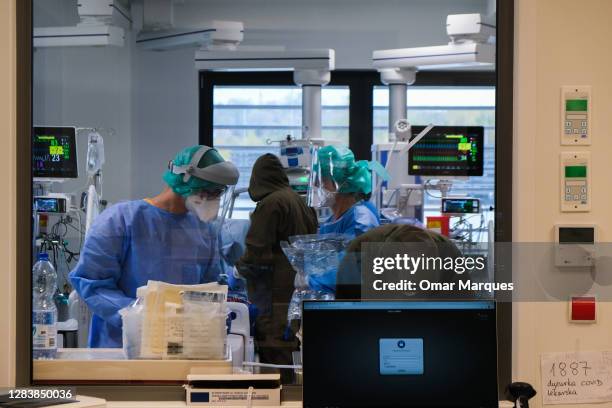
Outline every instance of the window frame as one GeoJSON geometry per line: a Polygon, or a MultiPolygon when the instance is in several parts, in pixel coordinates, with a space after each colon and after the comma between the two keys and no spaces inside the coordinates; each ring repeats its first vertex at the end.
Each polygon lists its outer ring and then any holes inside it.
{"type": "MultiPolygon", "coordinates": [[[[31,138],[22,136],[30,134],[32,123],[33,55],[32,32],[33,25],[32,0],[21,0],[16,2],[16,60],[17,64],[16,99],[16,136],[16,161],[16,223],[30,228],[18,228],[15,237],[16,250],[15,281],[16,291],[15,385],[25,387],[32,386],[31,331],[31,300],[32,220],[31,213],[32,203],[31,138]]],[[[496,46],[496,131],[495,242],[512,242],[513,136],[514,46],[515,0],[496,0],[497,39],[496,46]]],[[[113,400],[181,400],[184,396],[184,389],[179,386],[165,386],[131,385],[107,386],[102,384],[95,386],[78,386],[77,393],[113,400]]],[[[499,395],[503,398],[505,386],[510,383],[512,370],[512,303],[498,303],[497,313],[498,335],[498,364],[499,395]]],[[[301,386],[287,386],[283,391],[283,400],[301,399],[301,386]]],[[[359,142],[354,148],[358,158],[368,158],[370,153],[363,150],[368,142],[359,142]]],[[[504,265],[505,282],[512,278],[511,265],[504,265]]],[[[427,79],[428,73],[424,72],[418,75],[420,84],[427,79]]],[[[200,118],[206,118],[202,114],[203,102],[200,97],[200,118]]],[[[200,137],[202,137],[203,126],[200,122],[200,137]]],[[[501,274],[496,273],[496,279],[502,280],[501,274]]]]}
{"type": "MultiPolygon", "coordinates": [[[[329,86],[348,86],[350,94],[349,99],[349,147],[353,152],[357,160],[371,160],[371,146],[373,142],[373,95],[375,86],[383,86],[378,72],[374,70],[334,70],[331,75],[329,86]]],[[[213,94],[215,86],[296,86],[293,80],[293,73],[286,71],[217,72],[213,71],[199,71],[199,143],[210,146],[214,146],[213,135],[213,117],[214,101],[213,94]]],[[[417,74],[415,83],[410,87],[457,86],[477,86],[488,87],[496,85],[496,73],[489,71],[424,71],[417,74]]]]}

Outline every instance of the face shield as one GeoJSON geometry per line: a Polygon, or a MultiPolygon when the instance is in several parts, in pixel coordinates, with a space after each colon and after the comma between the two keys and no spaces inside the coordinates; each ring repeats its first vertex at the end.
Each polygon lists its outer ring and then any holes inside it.
{"type": "Polygon", "coordinates": [[[234,186],[220,187],[220,188],[212,190],[203,190],[188,196],[185,200],[186,208],[195,215],[202,221],[208,223],[214,223],[220,226],[226,217],[230,207],[234,190],[234,186]]]}
{"type": "Polygon", "coordinates": [[[175,181],[174,185],[170,183],[174,191],[184,196],[186,208],[204,222],[221,226],[229,210],[239,173],[235,166],[230,162],[224,160],[215,149],[205,146],[201,146],[192,152],[190,159],[179,162],[175,160],[169,163],[167,180],[175,181]]]}
{"type": "Polygon", "coordinates": [[[332,207],[335,201],[339,186],[333,175],[335,170],[335,164],[331,153],[328,154],[324,149],[316,148],[312,155],[312,170],[310,175],[308,195],[308,205],[314,208],[328,208],[332,207]]]}

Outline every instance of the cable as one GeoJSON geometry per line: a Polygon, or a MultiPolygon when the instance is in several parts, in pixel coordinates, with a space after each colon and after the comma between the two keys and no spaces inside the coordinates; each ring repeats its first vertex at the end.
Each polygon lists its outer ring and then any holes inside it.
{"type": "Polygon", "coordinates": [[[442,195],[438,196],[436,196],[432,194],[429,192],[427,187],[430,185],[431,185],[431,180],[427,180],[424,185],[424,190],[426,194],[432,198],[437,199],[442,199],[443,197],[442,195]]]}
{"type": "Polygon", "coordinates": [[[84,231],[83,230],[82,215],[80,211],[77,211],[77,213],[79,221],[79,230],[83,231],[81,234],[80,236],[79,251],[79,253],[83,246],[84,237],[86,233],[86,231],[84,231]]]}
{"type": "Polygon", "coordinates": [[[478,233],[477,242],[480,242],[484,227],[485,221],[485,217],[483,212],[481,215],[481,220],[478,233]]]}

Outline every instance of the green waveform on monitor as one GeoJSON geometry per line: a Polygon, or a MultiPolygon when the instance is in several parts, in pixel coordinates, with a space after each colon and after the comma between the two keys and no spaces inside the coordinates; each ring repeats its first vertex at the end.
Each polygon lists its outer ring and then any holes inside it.
{"type": "Polygon", "coordinates": [[[415,161],[439,162],[459,162],[466,161],[466,157],[462,156],[458,157],[454,156],[414,156],[413,159],[415,161]]]}

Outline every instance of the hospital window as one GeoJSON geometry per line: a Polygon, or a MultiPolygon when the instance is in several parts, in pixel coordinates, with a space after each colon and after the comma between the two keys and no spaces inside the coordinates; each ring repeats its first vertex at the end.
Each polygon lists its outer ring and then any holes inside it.
{"type": "MultiPolygon", "coordinates": [[[[253,164],[258,157],[265,153],[278,154],[279,148],[278,142],[289,135],[293,138],[301,138],[302,120],[301,106],[302,90],[296,86],[233,86],[215,85],[213,89],[213,144],[223,155],[238,166],[240,173],[237,189],[247,190],[253,164]]],[[[322,89],[322,139],[332,140],[345,145],[349,144],[349,88],[345,86],[328,86],[322,89]]],[[[249,213],[255,206],[245,191],[236,200],[232,217],[240,219],[248,218],[249,213]]]]}
{"type": "MultiPolygon", "coordinates": [[[[459,126],[483,126],[485,131],[484,170],[482,177],[472,177],[465,181],[454,181],[451,195],[465,195],[480,199],[481,203],[482,215],[470,216],[468,220],[476,230],[479,240],[486,240],[486,236],[482,236],[489,221],[493,220],[493,208],[495,204],[495,87],[421,87],[409,87],[407,94],[408,121],[414,125],[425,125],[432,123],[436,125],[459,126]]],[[[375,86],[373,94],[373,139],[375,143],[386,142],[388,129],[388,88],[384,86],[375,86]]],[[[440,199],[435,197],[440,193],[436,191],[429,195],[425,194],[425,215],[439,215],[440,209],[440,199]]]]}

